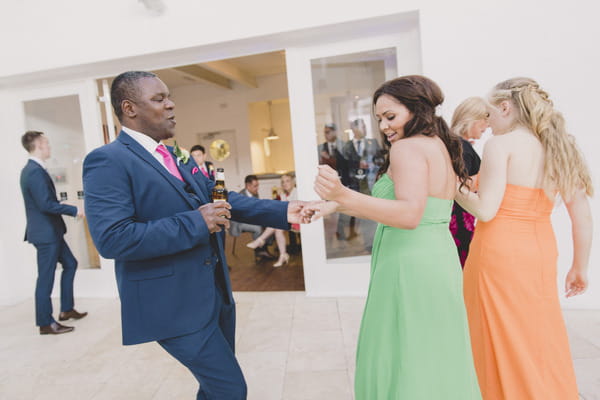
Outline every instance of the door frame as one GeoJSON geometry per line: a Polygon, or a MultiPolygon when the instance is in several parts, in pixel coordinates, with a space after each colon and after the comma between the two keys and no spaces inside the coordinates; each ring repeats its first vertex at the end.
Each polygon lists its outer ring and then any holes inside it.
{"type": "MultiPolygon", "coordinates": [[[[53,84],[40,87],[29,87],[18,90],[14,90],[11,97],[13,101],[18,102],[21,112],[13,117],[18,118],[18,124],[21,128],[19,132],[24,132],[26,128],[26,118],[25,103],[38,100],[48,100],[54,98],[68,96],[78,96],[80,112],[86,154],[104,144],[100,106],[98,99],[98,87],[95,79],[86,79],[84,80],[53,84]]],[[[86,297],[116,297],[117,291],[113,268],[114,262],[100,257],[100,268],[78,268],[76,279],[77,292],[86,297]]],[[[61,269],[57,268],[53,293],[60,294],[60,279],[61,269]]],[[[84,260],[77,260],[81,263],[84,260]]]]}
{"type": "MultiPolygon", "coordinates": [[[[286,60],[294,152],[303,156],[296,158],[296,175],[299,198],[304,200],[317,199],[313,186],[318,164],[317,143],[311,60],[394,47],[396,53],[397,71],[394,77],[386,70],[387,80],[400,75],[421,73],[421,56],[418,23],[416,19],[404,25],[399,25],[397,30],[383,34],[376,33],[356,38],[325,43],[322,42],[286,48],[286,60]]],[[[363,256],[332,259],[327,260],[326,253],[323,220],[321,219],[314,223],[303,226],[301,231],[306,292],[308,296],[364,296],[368,288],[371,256],[363,256]]]]}

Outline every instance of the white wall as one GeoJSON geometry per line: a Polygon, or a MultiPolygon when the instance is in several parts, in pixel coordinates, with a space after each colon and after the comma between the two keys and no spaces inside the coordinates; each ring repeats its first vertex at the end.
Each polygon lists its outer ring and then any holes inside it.
{"type": "Polygon", "coordinates": [[[20,144],[20,137],[22,133],[19,119],[7,118],[22,112],[14,102],[10,102],[5,93],[0,92],[0,104],[4,104],[2,108],[5,113],[1,119],[2,131],[10,133],[5,135],[6,147],[11,150],[4,152],[2,173],[0,173],[0,182],[3,194],[0,198],[0,207],[3,211],[2,216],[2,226],[0,233],[0,304],[9,304],[33,295],[32,287],[37,273],[35,261],[35,253],[32,246],[23,241],[25,229],[25,212],[19,184],[19,179],[21,170],[27,161],[27,154],[20,144]]]}
{"type": "MultiPolygon", "coordinates": [[[[588,161],[597,187],[600,170],[600,158],[596,154],[599,144],[596,119],[597,95],[600,91],[600,57],[596,42],[600,35],[595,2],[545,2],[509,1],[499,2],[414,0],[403,2],[380,0],[347,2],[342,0],[290,2],[271,0],[211,3],[180,0],[169,0],[167,15],[160,17],[146,15],[138,1],[109,0],[92,3],[73,0],[58,0],[51,2],[12,2],[3,11],[0,26],[0,46],[6,55],[0,65],[0,87],[38,82],[48,77],[67,80],[90,75],[109,75],[131,67],[177,64],[185,48],[201,46],[215,59],[262,51],[265,42],[274,43],[281,37],[292,42],[336,40],[339,36],[330,36],[328,28],[318,33],[290,31],[324,25],[340,26],[341,23],[418,9],[420,18],[423,72],[438,82],[446,93],[445,115],[449,117],[454,107],[465,97],[484,94],[496,82],[515,75],[534,76],[548,90],[558,108],[562,110],[588,161]],[[256,43],[246,39],[269,34],[256,43]],[[150,57],[146,55],[161,51],[169,52],[150,57]]],[[[570,307],[600,307],[600,271],[594,268],[600,261],[595,238],[591,261],[591,288],[588,294],[567,302],[570,307]]],[[[22,249],[16,229],[2,228],[2,269],[14,268],[22,249]]],[[[567,267],[570,252],[569,229],[562,210],[554,218],[559,242],[561,280],[567,267]]],[[[1,118],[0,130],[6,134],[6,149],[12,153],[9,159],[19,164],[24,158],[18,144],[19,126],[8,118],[1,118]]],[[[10,192],[17,190],[18,167],[12,164],[2,170],[1,181],[10,192]]],[[[3,209],[17,211],[8,217],[16,226],[23,221],[18,215],[20,198],[2,199],[3,209]]],[[[600,201],[597,196],[592,202],[596,227],[600,219],[600,201]]],[[[370,28],[372,33],[390,26],[392,19],[381,18],[381,23],[370,28]]],[[[1,110],[10,112],[16,106],[4,95],[1,110]]],[[[362,21],[343,27],[349,36],[353,34],[353,26],[361,27],[362,21]]]]}

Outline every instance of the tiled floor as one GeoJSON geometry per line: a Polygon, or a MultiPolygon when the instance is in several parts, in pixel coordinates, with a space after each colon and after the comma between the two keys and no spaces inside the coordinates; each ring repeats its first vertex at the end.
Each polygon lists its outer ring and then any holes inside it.
{"type": "MultiPolygon", "coordinates": [[[[63,400],[134,400],[139,399],[166,400],[195,398],[196,382],[189,373],[154,343],[125,347],[121,346],[118,299],[78,299],[77,308],[91,313],[87,318],[73,323],[77,329],[72,333],[55,336],[40,336],[33,324],[33,306],[31,301],[0,309],[0,399],[63,400]]],[[[238,305],[237,353],[248,383],[250,400],[284,399],[289,400],[351,400],[355,347],[364,298],[306,298],[303,292],[240,292],[235,295],[238,305]]],[[[573,355],[582,398],[586,400],[600,400],[600,311],[566,311],[565,316],[570,332],[573,355]]]]}

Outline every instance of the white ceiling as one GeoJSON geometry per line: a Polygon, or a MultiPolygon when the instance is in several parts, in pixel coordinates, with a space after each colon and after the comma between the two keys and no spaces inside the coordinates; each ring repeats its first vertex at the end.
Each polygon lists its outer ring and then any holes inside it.
{"type": "MultiPolygon", "coordinates": [[[[246,75],[254,78],[269,75],[280,74],[286,72],[285,55],[284,51],[273,52],[253,55],[222,60],[219,61],[229,65],[240,71],[246,75]]],[[[181,72],[173,68],[157,70],[154,71],[167,85],[171,89],[178,87],[194,85],[213,85],[213,83],[198,78],[181,72]]],[[[203,67],[202,63],[196,65],[203,67]]]]}

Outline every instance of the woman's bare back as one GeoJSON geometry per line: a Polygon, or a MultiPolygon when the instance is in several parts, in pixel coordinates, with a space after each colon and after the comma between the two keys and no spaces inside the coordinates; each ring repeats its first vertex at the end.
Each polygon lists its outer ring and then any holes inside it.
{"type": "Polygon", "coordinates": [[[453,199],[455,195],[456,185],[456,176],[454,172],[449,154],[444,144],[440,138],[418,135],[409,138],[403,139],[397,142],[398,146],[411,146],[411,151],[407,156],[405,152],[404,159],[397,163],[392,159],[388,173],[391,177],[394,175],[392,169],[394,164],[400,168],[411,168],[416,162],[427,163],[427,176],[423,176],[423,179],[427,179],[428,185],[428,196],[444,199],[453,199]]]}

